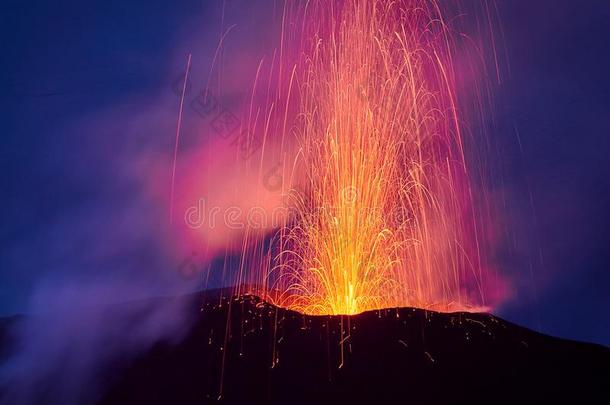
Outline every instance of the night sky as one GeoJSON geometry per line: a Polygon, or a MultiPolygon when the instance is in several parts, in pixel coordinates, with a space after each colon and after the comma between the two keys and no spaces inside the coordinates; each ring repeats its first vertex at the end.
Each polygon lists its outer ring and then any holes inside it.
{"type": "MultiPolygon", "coordinates": [[[[183,69],[187,52],[192,51],[196,68],[207,68],[217,41],[222,13],[221,1],[21,1],[7,0],[0,7],[0,28],[2,32],[1,95],[1,139],[0,316],[31,312],[67,299],[69,305],[77,305],[80,298],[119,281],[123,287],[104,289],[118,301],[135,297],[198,289],[197,280],[176,273],[184,257],[168,246],[167,211],[149,198],[141,180],[142,172],[149,173],[158,157],[171,155],[178,105],[171,85],[183,69]]],[[[610,202],[610,76],[610,2],[603,0],[506,1],[498,2],[504,37],[500,52],[506,51],[508,72],[496,89],[495,139],[503,164],[504,221],[513,228],[513,244],[497,249],[498,272],[505,272],[512,285],[510,297],[495,312],[508,320],[552,335],[610,345],[610,287],[609,256],[610,202]]],[[[237,21],[235,40],[249,38],[253,54],[266,37],[258,28],[274,11],[273,1],[250,2],[226,0],[225,19],[237,21]]]]}

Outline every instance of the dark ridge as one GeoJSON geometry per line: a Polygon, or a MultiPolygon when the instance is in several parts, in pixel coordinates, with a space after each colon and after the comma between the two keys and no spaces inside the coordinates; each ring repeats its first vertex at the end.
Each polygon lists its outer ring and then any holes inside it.
{"type": "Polygon", "coordinates": [[[540,403],[575,401],[579,403],[607,403],[610,389],[610,349],[599,345],[564,340],[540,334],[505,321],[489,314],[457,313],[446,314],[410,308],[402,308],[368,312],[353,316],[307,316],[270,305],[253,296],[227,298],[218,290],[188,297],[198,315],[186,337],[178,344],[158,343],[151,350],[132,361],[117,366],[107,380],[109,386],[100,404],[129,404],[152,403],[183,404],[223,403],[227,404],[282,403],[441,403],[445,404],[540,403]]]}

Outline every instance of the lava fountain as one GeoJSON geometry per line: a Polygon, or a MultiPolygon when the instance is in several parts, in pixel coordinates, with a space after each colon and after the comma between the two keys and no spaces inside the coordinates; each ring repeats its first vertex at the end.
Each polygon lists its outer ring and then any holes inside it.
{"type": "MultiPolygon", "coordinates": [[[[439,4],[429,0],[309,2],[295,14],[303,32],[298,62],[291,66],[280,66],[280,71],[291,72],[289,87],[298,100],[292,128],[297,150],[292,166],[300,174],[289,191],[290,219],[277,233],[262,265],[259,283],[265,286],[258,293],[277,305],[307,314],[353,314],[380,308],[411,306],[442,311],[487,309],[484,284],[487,270],[481,251],[481,237],[487,215],[479,211],[473,197],[472,174],[477,168],[468,159],[466,136],[460,112],[456,81],[454,32],[444,17],[439,4]]],[[[286,127],[287,114],[278,114],[281,126],[286,127]]]]}

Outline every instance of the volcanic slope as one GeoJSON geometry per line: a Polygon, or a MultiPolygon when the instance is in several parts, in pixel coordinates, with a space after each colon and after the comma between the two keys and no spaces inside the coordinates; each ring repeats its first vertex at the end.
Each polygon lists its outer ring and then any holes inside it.
{"type": "Polygon", "coordinates": [[[200,311],[186,338],[178,344],[160,343],[113,375],[113,383],[100,403],[107,404],[162,403],[185,404],[218,403],[234,404],[257,403],[409,403],[415,404],[432,403],[546,403],[552,400],[607,403],[610,392],[610,349],[598,345],[558,339],[523,328],[488,314],[470,313],[440,313],[411,308],[388,309],[351,316],[307,316],[270,305],[253,296],[223,297],[218,291],[192,297],[194,311],[200,311]]]}

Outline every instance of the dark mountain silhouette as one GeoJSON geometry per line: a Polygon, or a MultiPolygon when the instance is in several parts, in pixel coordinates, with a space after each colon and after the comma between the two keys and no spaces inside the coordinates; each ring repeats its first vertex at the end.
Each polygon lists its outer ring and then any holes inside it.
{"type": "Polygon", "coordinates": [[[192,313],[199,313],[191,329],[179,344],[158,343],[151,350],[131,361],[116,365],[105,380],[108,387],[100,404],[136,404],[147,403],[192,404],[219,403],[234,404],[273,403],[394,403],[429,404],[549,403],[553,401],[564,403],[608,403],[610,395],[610,349],[599,345],[569,341],[539,334],[488,314],[460,313],[445,314],[410,308],[392,309],[368,312],[353,316],[306,316],[269,305],[252,296],[221,298],[219,291],[193,297],[192,313]]]}
{"type": "MultiPolygon", "coordinates": [[[[189,313],[179,334],[130,354],[121,352],[120,358],[108,357],[96,374],[91,387],[81,387],[101,404],[161,404],[354,403],[463,404],[518,403],[608,403],[610,398],[610,349],[599,345],[564,340],[540,334],[487,314],[465,313],[440,313],[410,308],[391,309],[368,312],[353,316],[307,316],[270,305],[253,296],[227,298],[217,290],[188,296],[133,302],[120,312],[132,314],[124,333],[129,334],[129,325],[148,318],[150,308],[181,307],[189,313]]],[[[15,326],[28,319],[22,316],[0,319],[0,361],[6,360],[12,350],[21,346],[15,326]]],[[[55,384],[63,378],[60,369],[56,379],[37,380],[34,386],[36,403],[58,403],[55,384]]],[[[0,391],[0,403],[10,399],[0,391]]]]}

